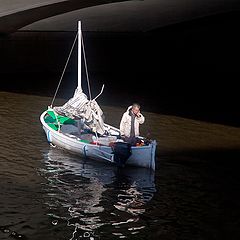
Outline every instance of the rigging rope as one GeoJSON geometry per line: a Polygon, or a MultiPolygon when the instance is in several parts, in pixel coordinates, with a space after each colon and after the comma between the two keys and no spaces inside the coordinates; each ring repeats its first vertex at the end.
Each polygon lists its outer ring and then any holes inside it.
{"type": "MultiPolygon", "coordinates": [[[[56,90],[50,106],[52,108],[54,102],[58,91],[64,75],[66,69],[71,56],[73,50],[78,36],[79,31],[78,33],[77,31],[77,33],[74,40],[73,44],[68,57],[65,65],[60,79],[56,90]]],[[[84,44],[83,39],[83,37],[82,37],[81,38],[83,52],[84,62],[86,73],[88,87],[89,95],[89,99],[92,100],[90,84],[88,72],[87,63],[86,57],[84,44]]],[[[82,35],[81,33],[81,37],[82,35]]]]}
{"type": "Polygon", "coordinates": [[[92,100],[91,91],[89,79],[88,72],[87,64],[85,50],[83,39],[83,37],[81,37],[82,44],[83,48],[83,54],[85,67],[87,80],[89,95],[90,102],[92,100]]]}
{"type": "Polygon", "coordinates": [[[58,91],[63,78],[63,76],[65,72],[67,66],[72,53],[74,47],[78,36],[78,31],[75,37],[74,41],[72,45],[72,47],[70,51],[69,55],[63,70],[61,77],[56,90],[50,106],[52,108],[54,102],[58,91]]]}

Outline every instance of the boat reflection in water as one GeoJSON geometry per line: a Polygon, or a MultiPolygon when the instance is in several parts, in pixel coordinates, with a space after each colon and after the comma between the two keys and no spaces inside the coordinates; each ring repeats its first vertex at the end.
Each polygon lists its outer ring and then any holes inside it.
{"type": "Polygon", "coordinates": [[[45,200],[50,218],[53,225],[57,225],[61,224],[67,230],[71,229],[69,239],[73,240],[82,238],[87,239],[111,239],[115,236],[117,238],[122,238],[140,233],[145,227],[144,220],[141,219],[141,215],[145,212],[146,203],[150,201],[155,193],[154,174],[152,170],[145,168],[128,167],[123,169],[118,169],[114,166],[89,160],[82,160],[75,156],[69,154],[58,149],[51,148],[49,151],[44,153],[44,166],[39,172],[47,179],[44,189],[46,196],[45,200]]]}

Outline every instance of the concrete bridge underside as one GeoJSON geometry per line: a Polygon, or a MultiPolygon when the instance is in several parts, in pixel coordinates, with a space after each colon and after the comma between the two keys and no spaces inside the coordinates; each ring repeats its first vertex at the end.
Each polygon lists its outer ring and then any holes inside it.
{"type": "Polygon", "coordinates": [[[0,0],[0,34],[7,34],[15,32],[22,29],[32,30],[55,31],[75,31],[76,21],[80,19],[84,21],[85,30],[90,31],[113,31],[117,32],[122,31],[130,32],[135,31],[146,31],[158,28],[167,25],[224,12],[240,9],[240,4],[238,0],[219,1],[215,0],[191,0],[187,1],[183,0],[134,0],[132,1],[126,0],[40,0],[0,0]]]}

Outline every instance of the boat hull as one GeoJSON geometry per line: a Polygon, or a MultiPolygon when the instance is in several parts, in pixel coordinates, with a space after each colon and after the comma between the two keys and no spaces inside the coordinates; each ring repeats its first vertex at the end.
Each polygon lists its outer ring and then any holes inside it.
{"type": "MultiPolygon", "coordinates": [[[[48,142],[56,146],[68,151],[76,154],[82,157],[110,162],[114,164],[114,155],[110,146],[97,145],[83,142],[78,139],[74,137],[69,136],[55,130],[48,126],[48,124],[44,122],[44,117],[48,112],[43,112],[40,118],[41,122],[47,138],[48,142]]],[[[126,165],[131,165],[141,167],[149,168],[155,170],[155,160],[156,142],[154,139],[149,145],[143,146],[133,146],[131,149],[132,153],[128,160],[127,159],[126,165]]]]}

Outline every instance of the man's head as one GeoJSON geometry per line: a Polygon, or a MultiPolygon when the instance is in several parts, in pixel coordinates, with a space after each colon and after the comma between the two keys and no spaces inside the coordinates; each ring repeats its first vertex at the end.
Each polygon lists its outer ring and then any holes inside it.
{"type": "Polygon", "coordinates": [[[137,103],[133,103],[132,106],[132,111],[136,116],[140,111],[140,105],[137,103]]]}

